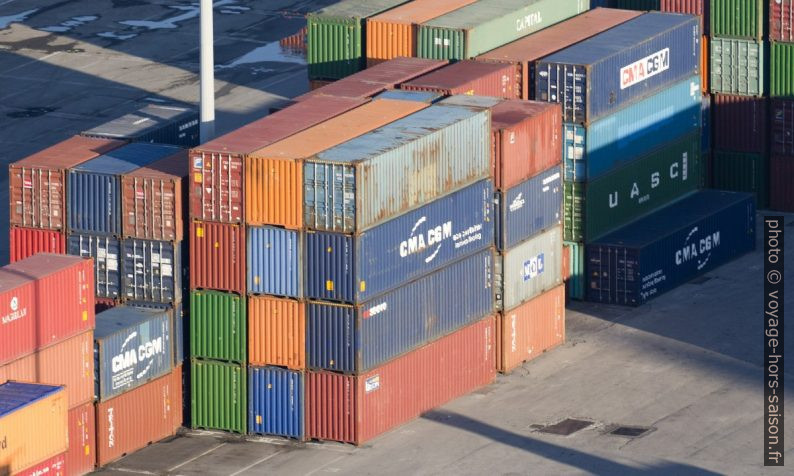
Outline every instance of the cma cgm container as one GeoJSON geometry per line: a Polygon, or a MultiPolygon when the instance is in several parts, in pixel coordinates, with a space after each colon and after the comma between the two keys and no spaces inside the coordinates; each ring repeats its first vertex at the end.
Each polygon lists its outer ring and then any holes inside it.
{"type": "Polygon", "coordinates": [[[93,271],[95,286],[95,295],[99,298],[117,299],[121,297],[121,241],[113,236],[99,236],[84,234],[73,234],[68,236],[67,243],[67,252],[71,255],[89,258],[93,260],[93,271]]]}
{"type": "Polygon", "coordinates": [[[182,369],[179,365],[169,373],[146,384],[106,401],[99,402],[96,407],[97,453],[97,465],[102,466],[153,443],[173,435],[182,424],[183,391],[182,386],[182,369]]]}
{"type": "Polygon", "coordinates": [[[763,95],[765,91],[765,43],[749,40],[712,37],[710,43],[711,48],[710,75],[710,85],[712,93],[736,94],[740,95],[759,96],[763,95]]]}
{"type": "Polygon", "coordinates": [[[782,43],[772,42],[770,46],[770,65],[769,69],[770,79],[770,89],[769,94],[773,97],[789,97],[794,96],[794,43],[782,43]]]}
{"type": "Polygon", "coordinates": [[[693,16],[651,12],[627,21],[609,30],[539,60],[536,65],[535,96],[538,100],[562,103],[564,121],[588,124],[627,105],[698,73],[701,53],[698,19],[693,16]]]}
{"type": "Polygon", "coordinates": [[[136,111],[114,119],[108,122],[81,133],[83,136],[149,143],[167,144],[182,147],[192,147],[199,144],[199,110],[177,106],[149,104],[136,111]]]}
{"type": "Polygon", "coordinates": [[[502,309],[511,309],[532,298],[562,283],[562,228],[558,226],[533,237],[506,251],[497,257],[495,272],[497,280],[497,308],[502,309]]]}
{"type": "Polygon", "coordinates": [[[302,296],[302,283],[301,238],[302,234],[296,231],[277,227],[265,226],[259,227],[249,226],[247,230],[247,250],[246,254],[247,286],[248,292],[254,294],[267,294],[297,298],[302,296]]]}
{"type": "Polygon", "coordinates": [[[562,222],[563,184],[561,173],[561,167],[557,165],[503,192],[497,192],[496,197],[497,210],[496,217],[496,241],[498,250],[504,250],[512,247],[529,237],[553,226],[559,226],[562,222]]]}
{"type": "Polygon", "coordinates": [[[675,140],[700,128],[702,110],[699,77],[694,76],[689,79],[592,123],[587,126],[567,123],[563,124],[563,152],[564,180],[582,182],[592,180],[628,163],[671,140],[675,140]]]}
{"type": "Polygon", "coordinates": [[[267,365],[275,365],[291,369],[300,370],[305,368],[306,345],[305,340],[306,335],[305,326],[305,304],[300,301],[269,296],[249,296],[248,301],[248,357],[250,364],[262,366],[267,365]]]}
{"type": "Polygon", "coordinates": [[[357,306],[312,301],[308,303],[306,312],[307,367],[352,373],[364,372],[492,313],[494,308],[493,271],[493,251],[488,249],[452,264],[440,270],[357,306]]]}
{"type": "Polygon", "coordinates": [[[713,96],[713,119],[714,149],[763,154],[766,149],[768,109],[768,99],[760,97],[717,94],[713,96]]]}
{"type": "Polygon", "coordinates": [[[68,190],[68,230],[72,233],[88,233],[117,236],[121,234],[121,176],[138,168],[179,152],[178,147],[150,144],[129,144],[106,154],[76,166],[69,171],[68,190]]]}
{"type": "Polygon", "coordinates": [[[769,39],[774,42],[794,42],[794,0],[769,0],[769,16],[768,31],[769,39]]]}
{"type": "Polygon", "coordinates": [[[122,261],[122,295],[125,300],[167,303],[182,301],[182,242],[157,241],[134,239],[124,239],[122,243],[121,257],[122,261]]]}
{"type": "Polygon", "coordinates": [[[587,247],[587,273],[588,279],[587,300],[597,302],[637,306],[755,248],[755,204],[749,194],[711,190],[704,190],[691,195],[594,242],[587,247]]]}
{"type": "Polygon", "coordinates": [[[33,228],[11,227],[9,235],[10,263],[21,260],[38,253],[46,253],[65,254],[65,234],[59,231],[43,229],[33,228]]]}
{"type": "Polygon", "coordinates": [[[93,328],[95,321],[92,270],[92,261],[68,256],[49,254],[39,254],[0,268],[0,302],[2,329],[0,336],[0,365],[62,340],[93,328]]]}
{"type": "Polygon", "coordinates": [[[98,314],[95,332],[96,378],[96,395],[100,401],[108,400],[142,385],[171,371],[173,364],[173,335],[171,317],[167,311],[128,306],[118,306],[98,314]]]}
{"type": "Polygon", "coordinates": [[[425,275],[463,257],[491,246],[494,240],[493,188],[490,180],[483,180],[357,235],[322,232],[307,232],[305,238],[306,298],[356,303],[360,303],[418,277],[425,275]]]}
{"type": "Polygon", "coordinates": [[[773,155],[769,161],[770,179],[769,194],[770,208],[774,210],[790,212],[794,212],[794,187],[791,186],[791,177],[794,177],[794,160],[790,157],[786,157],[773,155]]]}
{"type": "Polygon", "coordinates": [[[233,292],[241,295],[245,294],[246,277],[245,272],[245,229],[242,225],[195,221],[191,223],[190,248],[190,287],[196,289],[213,289],[233,292]]]}
{"type": "Polygon", "coordinates": [[[715,37],[728,37],[761,40],[764,34],[764,13],[766,0],[710,0],[710,33],[715,37]]]}
{"type": "Polygon", "coordinates": [[[765,155],[733,152],[716,151],[713,153],[710,182],[712,187],[717,189],[751,193],[756,196],[756,205],[760,208],[766,208],[768,201],[768,159],[765,155]]]}
{"type": "Polygon", "coordinates": [[[771,126],[771,141],[770,148],[773,155],[794,157],[794,99],[776,99],[771,99],[771,112],[770,116],[771,126]]]}
{"type": "Polygon", "coordinates": [[[67,475],[66,470],[66,453],[62,453],[60,454],[42,461],[15,474],[15,476],[36,476],[49,475],[60,476],[67,475]]]}
{"type": "Polygon", "coordinates": [[[402,84],[400,88],[404,90],[437,92],[444,95],[460,94],[507,98],[507,99],[519,97],[517,84],[511,66],[497,63],[488,63],[471,60],[464,60],[402,84]]]}
{"type": "Polygon", "coordinates": [[[584,40],[640,15],[637,11],[598,8],[581,14],[500,47],[477,56],[478,61],[505,63],[513,65],[520,98],[525,100],[534,99],[535,71],[535,62],[541,58],[584,40]]]}
{"type": "Polygon", "coordinates": [[[191,295],[190,308],[190,352],[192,357],[242,363],[246,362],[246,305],[243,297],[233,294],[211,291],[192,291],[191,295]]]}
{"type": "Polygon", "coordinates": [[[79,476],[92,472],[96,464],[96,416],[94,403],[91,401],[77,407],[71,408],[68,413],[69,448],[66,454],[66,476],[79,476]]]}
{"type": "Polygon", "coordinates": [[[0,385],[0,465],[9,474],[15,474],[44,460],[63,453],[68,449],[67,401],[63,387],[39,384],[10,381],[0,385]]]}
{"type": "Polygon", "coordinates": [[[191,423],[194,428],[213,429],[224,430],[244,434],[246,433],[247,411],[247,373],[244,365],[213,361],[207,361],[192,359],[190,373],[191,379],[191,423]]]}
{"type": "Polygon", "coordinates": [[[350,233],[362,231],[429,202],[458,188],[488,177],[490,170],[490,148],[487,138],[490,132],[490,114],[486,111],[460,107],[432,106],[402,119],[321,153],[304,162],[304,224],[309,229],[350,233]]]}
{"type": "Polygon", "coordinates": [[[302,440],[304,436],[304,422],[305,408],[304,373],[275,367],[252,367],[248,367],[248,428],[250,433],[268,435],[278,435],[302,440]]]}
{"type": "Polygon", "coordinates": [[[253,122],[191,150],[189,155],[190,161],[190,216],[195,219],[227,223],[242,223],[244,216],[244,178],[243,163],[246,155],[312,126],[336,116],[367,102],[367,99],[318,96],[294,105],[253,122]]]}
{"type": "Polygon", "coordinates": [[[425,412],[492,382],[495,375],[495,329],[493,317],[489,317],[359,376],[351,376],[329,372],[306,372],[306,438],[313,439],[342,441],[359,445],[386,431],[408,422],[425,412]]]}
{"type": "Polygon", "coordinates": [[[574,0],[563,2],[552,0],[482,0],[419,25],[417,47],[418,56],[426,58],[446,59],[454,61],[471,58],[564,20],[589,9],[589,0],[574,0]]]}

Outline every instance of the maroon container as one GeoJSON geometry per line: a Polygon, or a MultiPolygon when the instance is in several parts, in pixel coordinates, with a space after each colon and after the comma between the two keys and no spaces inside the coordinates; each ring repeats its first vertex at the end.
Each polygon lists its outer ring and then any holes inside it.
{"type": "Polygon", "coordinates": [[[770,159],[769,176],[770,183],[769,187],[770,201],[770,208],[774,210],[788,212],[794,212],[794,158],[773,155],[770,159]]]}
{"type": "Polygon", "coordinates": [[[65,234],[55,230],[51,230],[19,227],[11,227],[9,234],[10,262],[13,263],[38,253],[46,253],[65,254],[65,234]]]}
{"type": "Polygon", "coordinates": [[[246,261],[245,256],[245,231],[242,225],[195,221],[191,224],[190,243],[190,284],[192,289],[210,289],[234,292],[244,296],[246,287],[245,276],[246,261]]]}
{"type": "Polygon", "coordinates": [[[712,133],[714,150],[719,150],[763,154],[766,150],[768,102],[766,98],[732,95],[714,94],[712,105],[712,116],[713,124],[712,133]]]}
{"type": "Polygon", "coordinates": [[[117,306],[120,302],[118,300],[111,298],[107,298],[95,297],[95,313],[99,315],[99,313],[117,306]]]}
{"type": "Polygon", "coordinates": [[[92,401],[68,410],[68,427],[69,447],[66,454],[66,476],[80,476],[91,472],[95,469],[96,458],[95,407],[92,401]]]}
{"type": "Polygon", "coordinates": [[[472,60],[466,60],[458,62],[405,83],[401,84],[400,88],[404,90],[437,92],[446,95],[460,94],[497,97],[510,99],[519,97],[520,86],[517,82],[512,65],[496,63],[480,62],[472,60]]]}
{"type": "Polygon", "coordinates": [[[786,156],[794,158],[794,99],[772,99],[770,108],[771,134],[771,142],[770,147],[772,155],[786,156]]]}
{"type": "Polygon", "coordinates": [[[698,15],[701,17],[701,33],[704,35],[709,35],[709,0],[661,0],[660,10],[665,12],[680,13],[698,15]]]}
{"type": "Polygon", "coordinates": [[[769,38],[772,41],[787,42],[794,42],[794,0],[769,0],[769,28],[768,26],[769,38]]]}

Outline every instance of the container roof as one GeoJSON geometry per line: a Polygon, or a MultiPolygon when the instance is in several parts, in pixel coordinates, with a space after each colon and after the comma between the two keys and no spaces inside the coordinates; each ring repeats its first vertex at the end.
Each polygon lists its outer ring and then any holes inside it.
{"type": "Polygon", "coordinates": [[[32,383],[9,381],[0,385],[0,416],[4,416],[36,401],[62,390],[64,387],[32,383]]]}
{"type": "Polygon", "coordinates": [[[180,147],[156,144],[133,143],[124,146],[76,166],[71,170],[78,171],[117,175],[126,173],[171,155],[173,155],[182,150],[180,147]]]}
{"type": "Polygon", "coordinates": [[[346,18],[366,18],[411,1],[409,0],[344,0],[312,13],[309,15],[317,16],[346,18]]]}
{"type": "Polygon", "coordinates": [[[197,117],[197,110],[175,106],[147,105],[134,112],[120,117],[83,132],[84,135],[124,139],[134,139],[172,122],[186,119],[192,116],[197,117]]]}
{"type": "Polygon", "coordinates": [[[477,2],[456,10],[423,23],[424,26],[454,29],[470,29],[479,25],[515,12],[524,8],[529,7],[542,0],[481,0],[477,2]]]}
{"type": "Polygon", "coordinates": [[[467,5],[475,2],[477,0],[414,0],[412,1],[372,17],[368,20],[392,23],[415,24],[422,23],[467,5]]]}
{"type": "Polygon", "coordinates": [[[153,319],[166,314],[169,311],[162,309],[146,308],[124,305],[120,305],[102,312],[96,315],[96,328],[94,332],[95,339],[101,339],[114,334],[118,332],[126,330],[153,319]]]}

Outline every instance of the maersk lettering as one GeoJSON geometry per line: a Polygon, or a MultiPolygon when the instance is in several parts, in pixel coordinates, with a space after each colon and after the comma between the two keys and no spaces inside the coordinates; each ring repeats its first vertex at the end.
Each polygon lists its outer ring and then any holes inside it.
{"type": "Polygon", "coordinates": [[[620,86],[621,90],[625,89],[648,79],[670,68],[670,52],[669,48],[665,48],[630,64],[620,69],[620,86]]]}
{"type": "MultiPolygon", "coordinates": [[[[158,337],[156,339],[140,344],[137,349],[133,348],[123,351],[112,358],[112,371],[116,373],[135,366],[138,362],[142,362],[164,352],[163,337],[158,337]]],[[[134,333],[126,340],[125,345],[132,338],[136,337],[138,333],[134,333]]]]}
{"type": "Polygon", "coordinates": [[[528,14],[521,18],[516,19],[516,31],[520,32],[526,29],[531,28],[543,22],[540,11],[528,14]]]}
{"type": "MultiPolygon", "coordinates": [[[[683,182],[688,179],[688,162],[687,151],[682,154],[681,162],[676,161],[670,165],[667,176],[672,180],[679,179],[683,182]]],[[[629,198],[641,204],[650,199],[650,197],[646,192],[643,196],[645,190],[641,185],[642,182],[634,181],[629,190],[629,198]]],[[[658,170],[650,173],[647,190],[652,190],[658,187],[662,182],[662,175],[658,170]]],[[[609,208],[616,208],[619,204],[620,193],[617,189],[609,194],[608,199],[609,208]]]]}
{"type": "Polygon", "coordinates": [[[689,239],[699,230],[696,226],[690,233],[686,240],[685,245],[680,249],[675,252],[675,259],[676,265],[681,265],[693,260],[698,260],[698,270],[706,264],[710,251],[716,248],[720,245],[720,232],[718,231],[701,238],[689,239]]]}
{"type": "Polygon", "coordinates": [[[415,234],[417,229],[425,222],[427,221],[426,217],[422,217],[417,221],[412,230],[411,235],[408,239],[401,242],[399,248],[401,257],[405,258],[411,255],[422,251],[433,245],[440,244],[444,240],[452,237],[452,221],[445,222],[441,225],[431,228],[424,234],[421,233],[415,234]]]}

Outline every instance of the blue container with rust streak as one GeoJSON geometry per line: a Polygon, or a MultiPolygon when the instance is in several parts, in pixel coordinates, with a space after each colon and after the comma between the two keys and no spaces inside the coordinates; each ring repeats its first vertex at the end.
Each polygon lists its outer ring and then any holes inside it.
{"type": "Polygon", "coordinates": [[[287,297],[301,297],[301,289],[300,232],[271,226],[249,226],[247,230],[247,286],[249,294],[266,294],[287,297]]]}
{"type": "Polygon", "coordinates": [[[562,221],[562,206],[563,190],[562,171],[560,166],[555,166],[505,191],[496,192],[497,201],[496,226],[497,247],[500,251],[511,248],[530,237],[554,226],[560,225],[562,221]]]}
{"type": "Polygon", "coordinates": [[[304,376],[302,372],[268,366],[264,367],[248,366],[248,428],[250,433],[268,435],[278,435],[302,440],[304,436],[304,409],[305,405],[304,376]]]}

